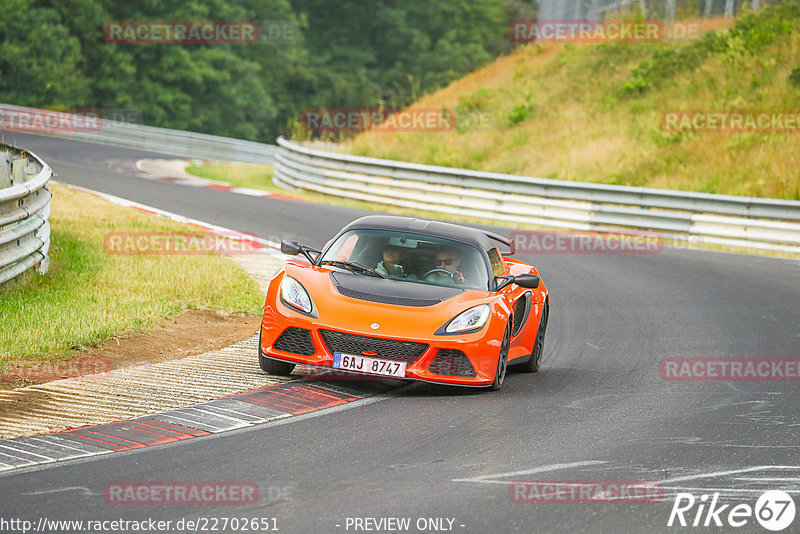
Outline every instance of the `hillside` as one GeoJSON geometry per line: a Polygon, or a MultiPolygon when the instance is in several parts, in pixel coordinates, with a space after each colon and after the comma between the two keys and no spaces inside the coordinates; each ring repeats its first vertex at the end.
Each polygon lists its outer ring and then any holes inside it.
{"type": "Polygon", "coordinates": [[[406,133],[366,132],[345,146],[353,154],[488,171],[570,180],[688,190],[713,193],[800,199],[800,124],[795,120],[800,112],[800,1],[792,0],[737,19],[733,27],[707,31],[694,39],[680,42],[585,44],[525,44],[512,54],[416,102],[411,108],[456,109],[458,114],[476,113],[488,119],[489,126],[463,127],[456,131],[435,131],[406,133]],[[782,130],[759,133],[666,131],[661,127],[665,112],[672,110],[770,110],[795,111],[769,127],[782,130]]]}

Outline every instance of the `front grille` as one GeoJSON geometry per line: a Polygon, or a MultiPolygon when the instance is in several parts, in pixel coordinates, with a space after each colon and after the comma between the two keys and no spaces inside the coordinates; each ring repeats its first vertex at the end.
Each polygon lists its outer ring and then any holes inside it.
{"type": "Polygon", "coordinates": [[[466,356],[462,351],[450,349],[440,349],[431,363],[428,368],[430,372],[440,375],[451,376],[472,377],[476,376],[475,370],[466,356]]]}
{"type": "Polygon", "coordinates": [[[315,351],[309,330],[293,327],[288,327],[279,337],[274,346],[275,349],[295,354],[307,356],[313,355],[315,351]]]}
{"type": "Polygon", "coordinates": [[[356,290],[337,285],[337,290],[344,296],[364,301],[410,307],[427,307],[435,305],[442,301],[439,299],[426,299],[379,295],[356,290]]]}
{"type": "Polygon", "coordinates": [[[320,330],[320,334],[328,349],[332,353],[342,353],[360,355],[365,351],[377,353],[377,357],[388,360],[405,362],[411,364],[418,360],[427,349],[427,344],[397,340],[393,340],[363,336],[327,330],[320,330]]]}

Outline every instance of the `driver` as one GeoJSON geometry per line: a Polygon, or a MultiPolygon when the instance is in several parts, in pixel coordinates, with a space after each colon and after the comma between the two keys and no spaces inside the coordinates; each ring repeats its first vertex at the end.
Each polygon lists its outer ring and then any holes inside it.
{"type": "Polygon", "coordinates": [[[445,247],[436,252],[434,260],[434,271],[425,279],[433,281],[444,282],[449,278],[453,283],[461,285],[466,283],[466,279],[460,270],[461,262],[460,255],[457,249],[450,247],[445,247]]]}
{"type": "Polygon", "coordinates": [[[403,258],[403,252],[401,248],[390,244],[388,241],[383,245],[382,254],[383,260],[379,262],[375,270],[381,274],[393,278],[405,278],[406,276],[403,267],[401,263],[403,258]]]}

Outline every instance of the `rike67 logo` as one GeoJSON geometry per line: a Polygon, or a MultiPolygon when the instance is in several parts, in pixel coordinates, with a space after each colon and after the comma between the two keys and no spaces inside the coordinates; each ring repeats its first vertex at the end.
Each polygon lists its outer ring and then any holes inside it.
{"type": "Polygon", "coordinates": [[[772,490],[764,493],[759,497],[754,507],[748,504],[719,504],[720,493],[715,493],[711,496],[704,494],[699,499],[689,493],[677,493],[667,525],[667,526],[718,527],[724,526],[737,528],[745,526],[754,526],[756,522],[762,527],[773,532],[783,531],[793,523],[796,513],[796,506],[794,501],[788,493],[778,490],[772,490]]]}

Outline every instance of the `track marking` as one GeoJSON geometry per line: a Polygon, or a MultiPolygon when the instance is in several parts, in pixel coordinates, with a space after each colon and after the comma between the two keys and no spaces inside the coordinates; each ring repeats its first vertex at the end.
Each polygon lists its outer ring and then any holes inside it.
{"type": "Polygon", "coordinates": [[[31,495],[43,495],[57,493],[61,493],[71,491],[80,491],[81,494],[90,496],[95,495],[89,488],[77,486],[72,487],[56,488],[54,489],[38,491],[22,493],[27,496],[31,495]]]}
{"type": "Polygon", "coordinates": [[[670,478],[661,481],[662,484],[666,484],[706,478],[721,477],[744,473],[755,472],[765,470],[800,470],[800,466],[757,466],[755,467],[705,473],[670,478]]]}
{"type": "Polygon", "coordinates": [[[494,479],[515,476],[527,475],[548,472],[571,468],[606,464],[606,461],[601,461],[593,460],[591,461],[583,461],[579,462],[555,464],[522,470],[490,475],[485,475],[476,477],[457,479],[451,480],[454,482],[473,482],[478,483],[501,484],[508,485],[515,481],[492,480],[494,479]]]}

